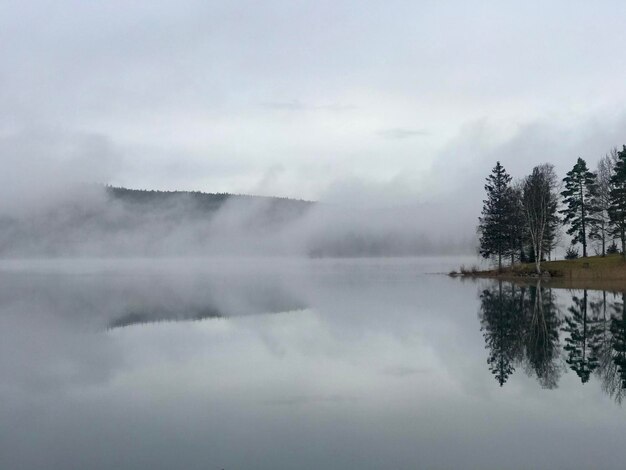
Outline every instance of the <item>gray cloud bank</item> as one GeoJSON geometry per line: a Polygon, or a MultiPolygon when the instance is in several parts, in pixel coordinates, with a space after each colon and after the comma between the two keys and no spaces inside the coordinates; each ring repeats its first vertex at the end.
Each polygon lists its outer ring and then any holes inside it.
{"type": "MultiPolygon", "coordinates": [[[[181,256],[185,255],[362,256],[392,256],[473,253],[476,242],[475,227],[484,195],[483,182],[496,160],[500,160],[514,177],[523,177],[536,165],[547,161],[554,163],[562,177],[578,156],[585,157],[591,166],[626,135],[626,117],[618,115],[598,123],[594,118],[563,126],[546,120],[530,122],[510,129],[505,139],[489,121],[478,121],[465,127],[440,154],[420,185],[399,175],[378,184],[362,178],[338,179],[326,191],[320,203],[311,204],[299,201],[260,197],[233,197],[200,205],[194,193],[162,194],[149,202],[137,203],[112,195],[102,184],[114,177],[124,163],[118,147],[108,139],[95,134],[33,131],[11,134],[0,139],[4,171],[0,173],[0,256],[181,256]]],[[[277,167],[266,179],[269,185],[283,169],[277,167]]]]}
{"type": "MultiPolygon", "coordinates": [[[[284,168],[261,193],[319,200],[335,182],[356,177],[376,185],[402,175],[416,188],[427,182],[445,185],[428,172],[434,165],[470,165],[475,155],[463,149],[448,161],[446,152],[467,126],[484,119],[509,127],[544,119],[567,127],[577,120],[596,118],[600,128],[626,108],[623,14],[626,8],[622,1],[605,1],[592,4],[567,1],[517,3],[373,1],[295,2],[238,0],[230,2],[186,0],[179,1],[100,2],[35,0],[28,2],[4,2],[0,7],[0,137],[35,127],[73,135],[97,135],[114,145],[123,158],[115,177],[98,179],[129,187],[255,193],[269,168],[284,168]],[[416,134],[426,128],[428,136],[416,134]]],[[[497,140],[506,139],[511,130],[495,130],[497,140]]],[[[539,150],[551,159],[551,148],[539,150]]]]}
{"type": "Polygon", "coordinates": [[[424,217],[425,208],[415,207],[380,209],[353,208],[277,198],[191,193],[172,193],[126,190],[85,186],[85,197],[64,201],[55,206],[22,215],[3,216],[0,220],[0,255],[6,257],[101,256],[305,256],[314,257],[397,256],[471,252],[473,240],[450,236],[436,239],[424,225],[414,222],[424,217]]]}
{"type": "Polygon", "coordinates": [[[587,3],[530,1],[525,3],[366,1],[302,2],[198,1],[100,2],[32,0],[0,4],[0,234],[2,256],[47,254],[192,253],[343,253],[333,247],[351,245],[370,252],[409,253],[454,252],[457,245],[471,245],[483,195],[483,180],[498,159],[515,178],[525,176],[536,163],[551,162],[563,176],[579,155],[591,163],[626,140],[626,63],[623,59],[625,3],[614,1],[587,3]],[[175,205],[138,211],[109,198],[98,184],[141,188],[287,196],[322,201],[303,215],[269,225],[260,222],[251,209],[264,213],[264,200],[231,200],[209,216],[199,214],[182,197],[175,205]]]}

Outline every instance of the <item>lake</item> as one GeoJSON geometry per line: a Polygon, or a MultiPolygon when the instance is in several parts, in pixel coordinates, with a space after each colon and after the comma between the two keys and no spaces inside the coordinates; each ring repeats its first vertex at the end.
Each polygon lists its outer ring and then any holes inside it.
{"type": "Polygon", "coordinates": [[[621,402],[626,382],[626,321],[622,293],[557,289],[535,283],[523,286],[487,280],[463,281],[440,274],[474,259],[442,258],[343,260],[254,259],[74,260],[0,261],[0,468],[5,469],[427,469],[527,469],[624,468],[623,448],[626,418],[621,402]]]}

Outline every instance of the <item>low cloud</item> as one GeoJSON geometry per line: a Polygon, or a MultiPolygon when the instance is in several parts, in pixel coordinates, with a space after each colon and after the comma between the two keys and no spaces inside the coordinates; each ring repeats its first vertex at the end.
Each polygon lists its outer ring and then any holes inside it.
{"type": "Polygon", "coordinates": [[[2,170],[0,174],[0,215],[24,215],[34,211],[51,209],[65,202],[79,200],[95,196],[88,188],[111,179],[121,165],[121,156],[107,137],[99,134],[38,129],[26,129],[0,138],[0,156],[2,163],[2,170]]]}
{"type": "Polygon", "coordinates": [[[356,105],[340,103],[320,104],[314,104],[304,103],[298,100],[293,100],[289,101],[270,101],[261,103],[261,106],[268,109],[290,111],[299,111],[314,110],[338,112],[358,109],[356,105]]]}
{"type": "Polygon", "coordinates": [[[378,131],[378,135],[386,139],[395,140],[409,139],[410,138],[430,135],[430,132],[422,129],[391,128],[378,131]]]}

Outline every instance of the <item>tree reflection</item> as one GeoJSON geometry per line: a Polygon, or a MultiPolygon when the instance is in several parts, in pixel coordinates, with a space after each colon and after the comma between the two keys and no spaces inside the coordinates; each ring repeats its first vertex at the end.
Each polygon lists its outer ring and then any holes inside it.
{"type": "Polygon", "coordinates": [[[525,332],[524,337],[526,368],[527,373],[536,375],[539,382],[544,388],[555,388],[558,384],[561,368],[557,365],[560,353],[558,308],[551,288],[543,288],[539,280],[536,285],[529,287],[529,301],[524,304],[525,324],[525,332]]]}
{"type": "Polygon", "coordinates": [[[602,299],[591,303],[595,324],[595,347],[598,363],[596,374],[602,385],[602,389],[619,403],[621,403],[624,395],[624,351],[623,353],[625,316],[624,307],[624,294],[621,295],[621,301],[616,301],[609,303],[607,292],[602,292],[602,299]]]}
{"type": "MultiPolygon", "coordinates": [[[[567,308],[561,311],[555,290],[538,282],[534,285],[520,286],[500,281],[481,291],[480,296],[480,323],[488,354],[487,361],[489,369],[500,386],[504,385],[517,368],[522,367],[530,377],[534,375],[543,388],[556,388],[565,364],[577,375],[583,384],[589,382],[592,376],[597,376],[605,392],[621,403],[626,389],[626,292],[619,295],[602,292],[576,291],[572,293],[567,308]]],[[[564,302],[563,295],[559,294],[560,303],[564,302]]]]}
{"type": "Polygon", "coordinates": [[[489,355],[487,360],[489,368],[501,386],[505,383],[515,369],[514,364],[521,354],[520,330],[520,310],[524,297],[524,289],[518,289],[512,284],[503,285],[500,280],[496,288],[484,290],[481,295],[481,323],[489,355]]]}
{"type": "Polygon", "coordinates": [[[557,361],[559,354],[559,339],[558,330],[559,322],[556,306],[551,289],[543,288],[539,282],[535,286],[521,287],[500,281],[495,285],[481,292],[481,328],[489,352],[487,361],[490,369],[497,381],[502,386],[514,371],[517,365],[522,364],[528,373],[536,376],[542,386],[550,388],[556,386],[560,373],[557,361]]]}
{"type": "Polygon", "coordinates": [[[626,387],[626,294],[622,293],[621,302],[614,302],[612,306],[613,313],[611,319],[611,324],[610,329],[612,336],[613,362],[615,369],[613,381],[614,387],[613,392],[621,402],[623,391],[626,387]]]}
{"type": "Polygon", "coordinates": [[[572,296],[572,304],[568,309],[569,314],[565,318],[565,326],[562,330],[568,335],[565,340],[566,361],[572,370],[576,373],[583,383],[588,382],[591,374],[598,366],[598,359],[597,354],[598,346],[596,342],[596,322],[589,318],[587,314],[588,302],[588,292],[584,289],[582,297],[575,295],[572,296]]]}

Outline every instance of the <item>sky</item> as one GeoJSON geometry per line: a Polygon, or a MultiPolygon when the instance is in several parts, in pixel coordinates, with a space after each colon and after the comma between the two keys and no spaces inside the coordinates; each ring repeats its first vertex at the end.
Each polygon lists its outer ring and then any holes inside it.
{"type": "Polygon", "coordinates": [[[533,165],[550,160],[562,176],[580,155],[592,165],[611,148],[626,143],[626,28],[626,3],[617,1],[512,1],[222,1],[4,1],[0,3],[0,154],[5,170],[0,182],[6,188],[64,185],[70,180],[93,181],[136,188],[193,190],[271,195],[336,202],[393,205],[420,203],[460,205],[475,219],[481,205],[484,178],[499,158],[516,178],[529,173],[533,165]]]}

